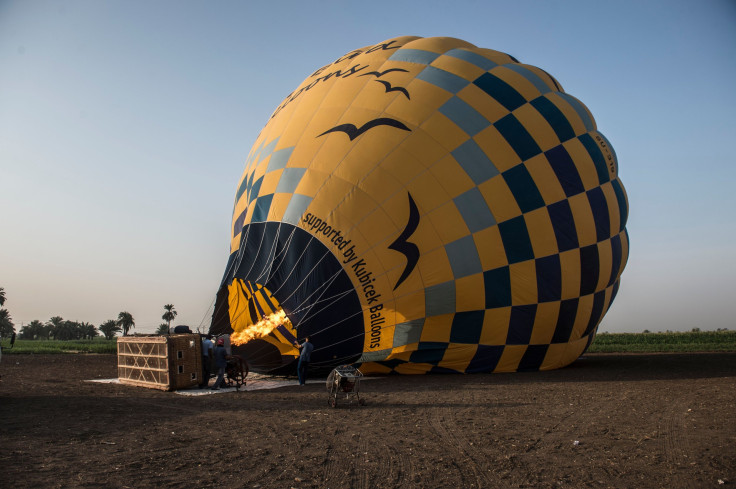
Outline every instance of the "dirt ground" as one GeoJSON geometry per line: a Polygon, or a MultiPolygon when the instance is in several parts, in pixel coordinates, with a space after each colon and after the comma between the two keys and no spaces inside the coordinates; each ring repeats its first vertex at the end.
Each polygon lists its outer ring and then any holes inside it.
{"type": "Polygon", "coordinates": [[[194,397],[126,385],[91,383],[84,380],[117,377],[115,355],[4,355],[0,368],[0,488],[134,488],[163,487],[274,488],[549,488],[553,487],[638,488],[698,488],[736,485],[736,353],[705,354],[588,354],[566,369],[536,373],[386,377],[360,383],[367,406],[344,403],[330,409],[324,384],[194,397]]]}

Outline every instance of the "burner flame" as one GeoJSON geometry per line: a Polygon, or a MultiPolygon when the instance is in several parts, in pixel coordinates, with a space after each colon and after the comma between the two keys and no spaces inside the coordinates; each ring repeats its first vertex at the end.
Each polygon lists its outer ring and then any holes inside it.
{"type": "Polygon", "coordinates": [[[246,328],[242,331],[231,333],[230,340],[232,345],[241,345],[253,340],[260,338],[268,334],[280,325],[288,321],[285,311],[282,309],[270,315],[264,316],[262,320],[246,328]]]}

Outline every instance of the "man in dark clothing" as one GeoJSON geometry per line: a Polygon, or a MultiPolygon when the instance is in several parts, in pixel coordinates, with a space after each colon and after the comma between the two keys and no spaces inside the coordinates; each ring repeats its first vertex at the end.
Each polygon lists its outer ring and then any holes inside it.
{"type": "Polygon", "coordinates": [[[297,368],[299,380],[299,385],[305,385],[307,378],[307,370],[309,362],[310,362],[311,354],[314,348],[313,344],[309,341],[309,337],[305,337],[304,341],[301,345],[297,343],[294,344],[301,350],[297,368]]]}
{"type": "Polygon", "coordinates": [[[224,339],[220,337],[217,341],[214,356],[215,366],[217,369],[217,378],[215,383],[211,389],[213,390],[217,390],[224,385],[224,377],[228,356],[224,344],[224,339]]]}

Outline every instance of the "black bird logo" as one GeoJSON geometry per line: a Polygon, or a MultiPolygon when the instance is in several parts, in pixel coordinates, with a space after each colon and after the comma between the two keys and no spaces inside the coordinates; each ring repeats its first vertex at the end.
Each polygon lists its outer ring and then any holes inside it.
{"type": "Polygon", "coordinates": [[[374,71],[366,73],[359,75],[359,77],[373,75],[379,78],[386,74],[393,72],[408,72],[408,70],[397,68],[392,68],[382,72],[376,71],[374,71]]]}
{"type": "Polygon", "coordinates": [[[395,285],[394,290],[410,275],[418,262],[420,255],[419,249],[416,244],[407,241],[416,230],[420,221],[420,217],[418,209],[410,193],[408,193],[409,203],[409,218],[406,226],[401,234],[388,248],[399,252],[405,255],[407,259],[407,263],[402,274],[395,285]]]}
{"type": "Polygon", "coordinates": [[[320,137],[333,132],[342,132],[346,133],[351,141],[371,129],[380,126],[388,126],[407,131],[411,130],[401,122],[397,120],[389,118],[377,118],[366,123],[358,129],[355,125],[349,123],[336,126],[328,130],[317,136],[320,137]]]}
{"type": "Polygon", "coordinates": [[[398,91],[402,93],[410,100],[410,96],[407,90],[403,87],[393,87],[390,82],[381,80],[374,80],[377,82],[382,84],[385,88],[385,92],[388,93],[396,91],[398,91]]]}

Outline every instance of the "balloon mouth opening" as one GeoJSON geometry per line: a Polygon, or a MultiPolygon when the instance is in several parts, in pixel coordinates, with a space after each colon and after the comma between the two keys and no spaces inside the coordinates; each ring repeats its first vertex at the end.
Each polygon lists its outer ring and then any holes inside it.
{"type": "Polygon", "coordinates": [[[359,357],[363,349],[365,332],[363,320],[363,312],[357,292],[347,271],[334,251],[308,231],[291,224],[280,222],[258,222],[245,225],[242,230],[239,248],[232,254],[217,300],[211,332],[232,332],[237,338],[236,352],[244,356],[254,371],[271,372],[294,367],[299,354],[295,343],[309,337],[314,347],[309,367],[340,365],[359,357]]]}

